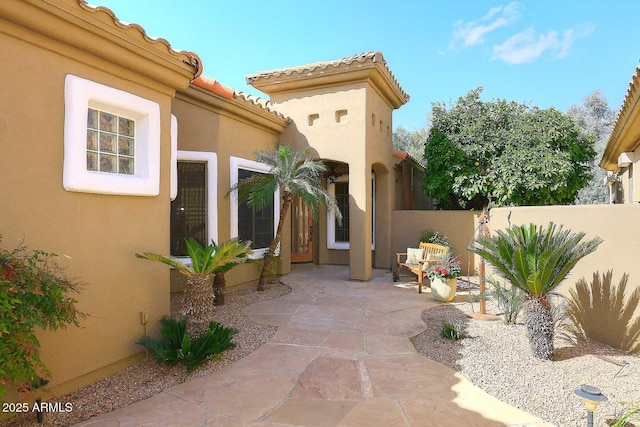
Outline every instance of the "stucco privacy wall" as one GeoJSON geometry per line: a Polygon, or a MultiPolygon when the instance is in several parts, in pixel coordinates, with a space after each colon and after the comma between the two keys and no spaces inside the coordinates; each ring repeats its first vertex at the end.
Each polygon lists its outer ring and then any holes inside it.
{"type": "Polygon", "coordinates": [[[560,289],[561,293],[566,293],[568,288],[574,285],[577,280],[583,277],[590,281],[594,272],[598,271],[602,273],[610,269],[614,270],[613,280],[616,285],[624,272],[629,273],[628,293],[640,285],[640,265],[638,258],[640,251],[640,229],[637,225],[640,214],[640,205],[600,205],[500,208],[491,210],[491,230],[508,228],[507,216],[511,213],[510,222],[515,225],[533,223],[541,225],[545,225],[552,221],[557,224],[561,224],[575,232],[583,231],[587,233],[586,239],[599,236],[604,240],[595,252],[589,255],[579,262],[560,289]]]}
{"type": "Polygon", "coordinates": [[[171,98],[175,90],[171,82],[187,86],[195,70],[167,50],[156,52],[155,59],[140,58],[147,42],[136,28],[126,49],[111,43],[129,29],[117,28],[104,11],[97,18],[74,2],[54,2],[4,1],[0,6],[0,94],[0,164],[3,200],[0,204],[0,233],[4,235],[2,246],[9,249],[23,243],[29,247],[57,253],[69,276],[78,278],[85,284],[78,298],[78,309],[90,316],[81,321],[81,327],[40,334],[42,360],[52,371],[52,391],[63,392],[88,381],[83,375],[103,376],[142,351],[134,342],[146,333],[140,319],[140,311],[150,312],[149,333],[154,333],[160,317],[169,311],[169,273],[167,269],[135,258],[133,254],[146,250],[163,253],[169,245],[168,214],[171,98]],[[65,77],[68,73],[137,95],[158,104],[160,113],[161,153],[160,195],[155,197],[113,196],[66,191],[62,186],[65,112],[65,77]],[[92,42],[96,48],[95,53],[70,44],[69,38],[76,38],[80,44],[92,42]],[[110,55],[118,56],[121,62],[115,63],[104,59],[110,55]],[[153,76],[145,73],[144,68],[154,65],[153,76]],[[98,37],[104,27],[109,27],[112,31],[98,37]],[[74,378],[78,382],[56,387],[74,378]],[[31,31],[31,26],[42,30],[31,31]]]}
{"type": "MultiPolygon", "coordinates": [[[[610,269],[614,269],[614,283],[618,282],[624,272],[629,273],[628,293],[640,285],[640,264],[637,259],[640,252],[640,230],[637,226],[637,219],[640,214],[640,205],[597,205],[498,208],[491,209],[490,231],[505,229],[510,225],[507,219],[510,213],[511,224],[516,225],[533,223],[546,226],[550,220],[576,232],[583,231],[587,233],[587,239],[599,236],[604,240],[594,253],[590,254],[578,263],[571,274],[559,290],[563,293],[581,277],[591,280],[593,273],[597,271],[601,273],[610,269]]],[[[405,252],[407,247],[415,247],[421,232],[427,228],[441,231],[448,236],[453,248],[454,254],[462,256],[464,272],[468,262],[466,247],[471,241],[477,222],[477,215],[468,211],[394,211],[392,215],[393,223],[393,252],[405,252]]],[[[477,266],[478,259],[476,256],[470,264],[477,266]]]]}
{"type": "Polygon", "coordinates": [[[392,212],[392,265],[395,266],[396,260],[395,253],[405,253],[408,247],[414,248],[418,246],[420,237],[423,231],[427,229],[436,230],[447,236],[451,245],[454,256],[459,256],[462,263],[463,274],[474,274],[474,255],[465,249],[472,241],[477,220],[477,216],[472,211],[431,211],[397,210],[392,212]]]}

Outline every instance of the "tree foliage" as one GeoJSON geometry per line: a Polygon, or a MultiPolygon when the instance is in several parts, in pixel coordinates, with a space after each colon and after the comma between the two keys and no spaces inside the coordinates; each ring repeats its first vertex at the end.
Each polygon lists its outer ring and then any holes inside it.
{"type": "Polygon", "coordinates": [[[572,105],[569,109],[567,113],[584,133],[591,136],[595,142],[595,150],[597,154],[590,166],[592,175],[592,178],[584,188],[579,191],[575,204],[589,204],[608,203],[609,199],[609,193],[607,188],[603,183],[606,176],[606,171],[599,166],[599,161],[603,154],[607,144],[609,136],[615,123],[617,115],[617,111],[610,108],[607,100],[598,89],[591,94],[583,98],[582,105],[572,105]]]}
{"type": "Polygon", "coordinates": [[[393,134],[392,139],[393,148],[407,153],[416,160],[422,163],[424,162],[424,151],[427,139],[428,139],[428,131],[423,128],[411,131],[406,130],[403,126],[399,126],[393,134]]]}
{"type": "Polygon", "coordinates": [[[442,102],[432,104],[432,125],[425,149],[426,163],[424,185],[426,196],[437,199],[441,208],[452,209],[483,208],[487,195],[491,194],[496,206],[521,205],[548,205],[573,203],[579,190],[585,186],[591,177],[590,168],[596,153],[593,148],[593,137],[583,134],[569,116],[553,108],[543,109],[500,99],[486,102],[480,100],[481,88],[477,88],[461,98],[452,106],[448,107],[442,102]]]}

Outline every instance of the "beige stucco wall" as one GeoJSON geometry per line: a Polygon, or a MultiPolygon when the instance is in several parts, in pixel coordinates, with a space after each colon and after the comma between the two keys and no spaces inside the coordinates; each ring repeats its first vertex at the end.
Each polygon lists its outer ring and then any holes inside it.
{"type": "Polygon", "coordinates": [[[463,274],[474,274],[475,262],[474,255],[465,249],[473,240],[476,218],[472,211],[419,211],[415,210],[407,211],[398,210],[392,212],[392,237],[392,261],[394,266],[396,261],[395,253],[404,253],[408,247],[418,247],[420,237],[423,231],[427,229],[437,230],[448,237],[454,256],[459,256],[462,263],[463,274]]]}
{"type": "MultiPolygon", "coordinates": [[[[640,250],[640,229],[636,226],[640,211],[640,205],[597,205],[495,208],[491,210],[490,230],[494,231],[507,228],[509,223],[507,219],[511,213],[510,222],[514,225],[527,224],[531,222],[544,226],[550,221],[561,224],[575,232],[582,231],[587,233],[586,238],[600,236],[604,241],[596,251],[579,262],[560,291],[564,292],[581,277],[589,279],[595,271],[603,272],[610,269],[614,269],[614,279],[616,283],[625,271],[630,274],[629,287],[633,289],[640,285],[640,264],[636,261],[640,250]]],[[[416,247],[421,231],[428,228],[441,231],[448,236],[455,255],[462,255],[463,267],[466,267],[468,251],[464,248],[471,242],[477,222],[477,217],[473,212],[463,211],[393,211],[393,252],[404,252],[407,247],[416,247]]]]}
{"type": "MultiPolygon", "coordinates": [[[[178,120],[178,150],[215,152],[217,156],[218,198],[217,202],[218,218],[218,239],[221,243],[230,239],[230,199],[226,196],[230,187],[230,156],[255,160],[255,150],[271,150],[286,125],[285,119],[274,119],[273,128],[260,125],[258,114],[252,119],[250,110],[258,108],[240,99],[228,100],[193,86],[186,90],[179,92],[173,102],[172,111],[178,120]],[[242,109],[244,105],[249,112],[242,109]],[[242,117],[246,113],[250,117],[242,117]]],[[[257,265],[241,265],[225,274],[227,286],[231,287],[257,280],[259,275],[257,265]]],[[[282,273],[290,272],[290,214],[286,222],[281,247],[282,273]]],[[[172,274],[172,289],[176,291],[181,289],[182,281],[179,275],[172,274]]]]}
{"type": "Polygon", "coordinates": [[[350,219],[350,240],[349,250],[335,250],[326,248],[326,218],[319,222],[320,241],[318,258],[320,263],[349,264],[351,269],[351,279],[369,280],[372,267],[388,268],[391,243],[391,212],[395,198],[395,179],[391,149],[392,109],[371,84],[364,81],[357,81],[316,88],[279,93],[272,96],[272,101],[276,103],[279,111],[292,118],[294,124],[282,137],[297,147],[312,147],[317,158],[349,163],[350,219]],[[371,170],[375,170],[375,192],[375,251],[370,250],[373,240],[371,218],[371,207],[373,196],[370,180],[371,170]]]}
{"type": "Polygon", "coordinates": [[[594,272],[598,271],[602,273],[610,269],[614,270],[614,282],[617,283],[624,272],[630,273],[629,286],[630,291],[640,285],[640,265],[637,258],[640,253],[640,230],[637,225],[640,214],[640,205],[632,204],[628,205],[594,205],[504,208],[492,209],[491,214],[491,230],[508,228],[507,216],[511,213],[511,223],[515,225],[532,223],[546,225],[550,221],[561,224],[575,232],[583,231],[587,233],[586,239],[601,236],[603,242],[594,253],[590,254],[578,263],[566,281],[560,288],[561,293],[566,293],[568,287],[573,286],[579,278],[584,277],[590,280],[594,272]]]}
{"type": "MultiPolygon", "coordinates": [[[[60,55],[54,41],[31,44],[11,37],[0,31],[1,56],[0,66],[2,102],[0,106],[0,168],[4,202],[0,204],[0,231],[4,236],[2,247],[10,248],[23,242],[29,247],[57,253],[70,276],[76,276],[85,284],[77,308],[90,316],[81,321],[81,328],[72,327],[53,333],[40,333],[42,360],[52,371],[51,387],[104,368],[141,353],[135,342],[146,332],[140,321],[140,311],[150,312],[149,333],[154,333],[160,317],[169,311],[169,272],[162,266],[136,259],[133,254],[142,251],[164,252],[169,242],[168,216],[169,180],[170,89],[164,88],[162,93],[118,76],[130,76],[132,72],[111,64],[101,64],[99,69],[74,60],[72,55],[60,55]],[[69,73],[129,92],[159,103],[161,114],[161,172],[160,195],[156,197],[114,196],[66,192],[62,185],[63,157],[64,91],[65,76],[69,73]]],[[[70,52],[70,48],[59,46],[60,51],[70,52]]]]}

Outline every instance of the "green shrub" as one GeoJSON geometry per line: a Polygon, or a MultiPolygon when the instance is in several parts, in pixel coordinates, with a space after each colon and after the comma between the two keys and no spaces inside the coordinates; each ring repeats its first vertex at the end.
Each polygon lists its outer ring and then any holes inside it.
{"type": "Polygon", "coordinates": [[[442,325],[441,334],[443,338],[452,340],[456,341],[461,339],[465,337],[466,325],[463,321],[457,320],[451,321],[444,321],[442,325]]]}
{"type": "Polygon", "coordinates": [[[430,243],[437,244],[444,246],[450,247],[449,241],[447,236],[437,231],[431,229],[427,229],[423,231],[423,232],[420,238],[420,242],[430,243]]]}
{"type": "Polygon", "coordinates": [[[83,316],[74,306],[78,302],[67,294],[79,291],[80,286],[76,279],[68,278],[61,267],[56,263],[57,255],[39,250],[28,250],[23,245],[11,251],[0,249],[0,399],[5,395],[9,383],[16,385],[25,393],[46,383],[43,377],[49,377],[50,373],[40,359],[38,352],[40,344],[34,331],[36,327],[48,330],[63,328],[70,324],[78,325],[78,318],[83,316]]]}
{"type": "Polygon", "coordinates": [[[490,285],[490,289],[485,295],[498,306],[502,313],[504,324],[515,324],[518,316],[522,310],[525,299],[525,292],[514,286],[507,286],[506,282],[502,282],[494,277],[489,277],[486,282],[490,285]]]}
{"type": "Polygon", "coordinates": [[[164,316],[160,321],[160,331],[163,338],[159,341],[149,337],[144,337],[137,343],[152,351],[157,361],[173,364],[178,363],[183,363],[189,373],[195,370],[198,366],[222,352],[235,347],[232,338],[236,331],[231,328],[224,327],[216,322],[210,322],[205,334],[194,339],[185,333],[186,325],[186,319],[177,320],[164,316]]]}

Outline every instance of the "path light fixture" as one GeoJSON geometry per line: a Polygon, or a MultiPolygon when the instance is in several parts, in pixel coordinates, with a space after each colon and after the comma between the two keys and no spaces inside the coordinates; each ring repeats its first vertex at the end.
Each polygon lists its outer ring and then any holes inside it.
{"type": "Polygon", "coordinates": [[[599,388],[593,386],[587,385],[582,385],[579,389],[575,390],[575,394],[579,396],[582,400],[586,407],[588,412],[587,417],[587,427],[593,427],[593,413],[596,409],[600,402],[607,401],[607,397],[602,394],[599,388]]]}

